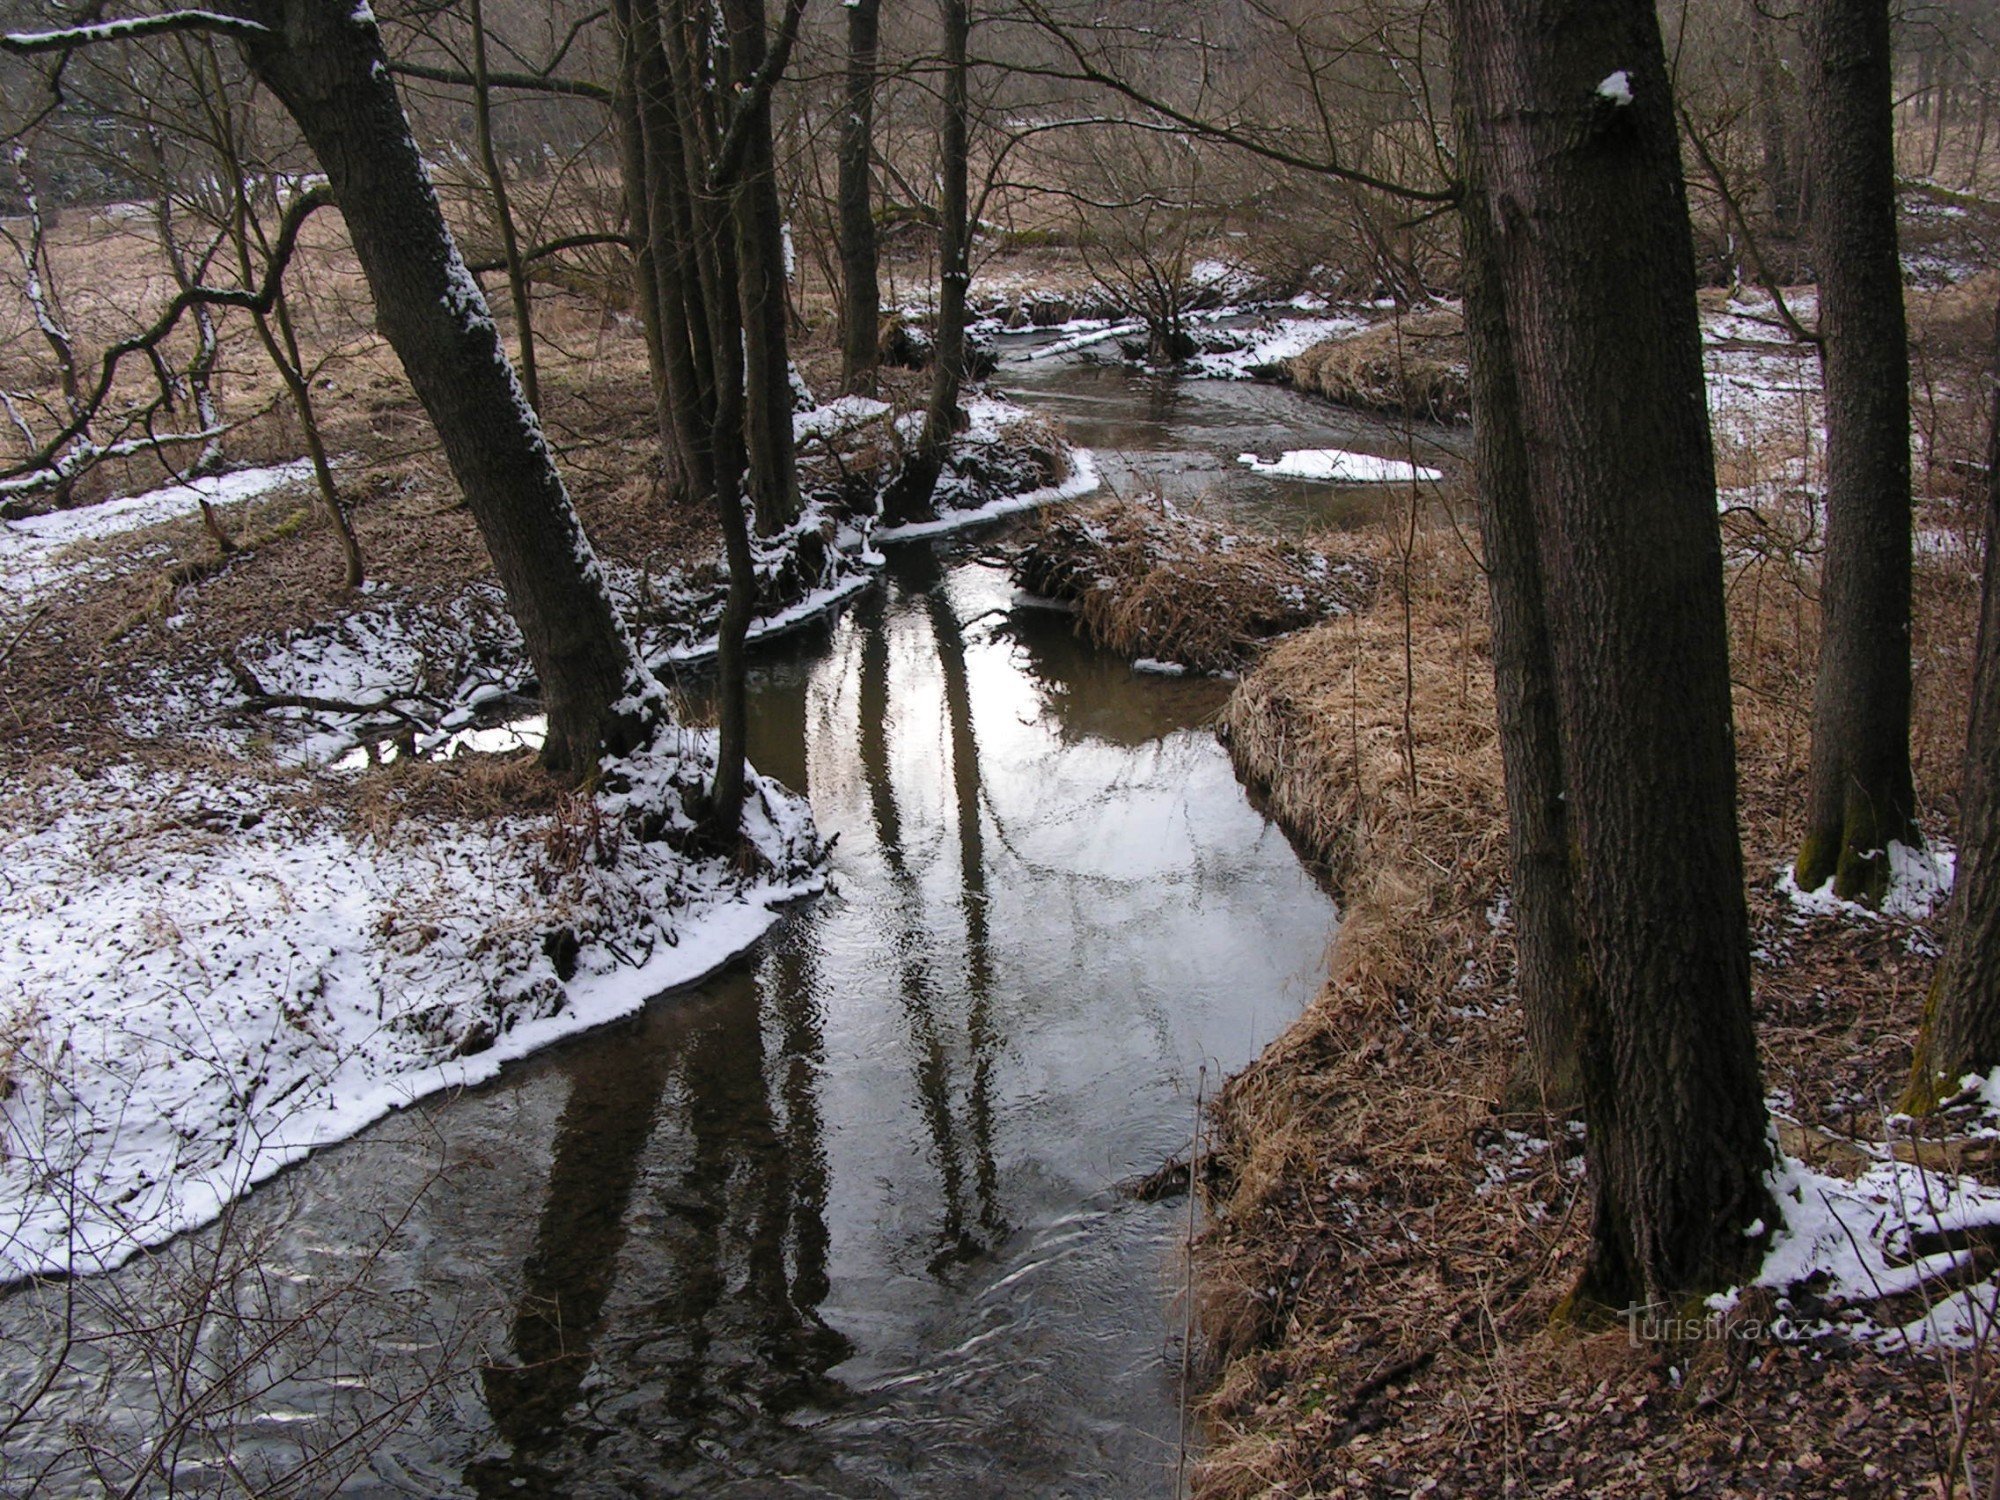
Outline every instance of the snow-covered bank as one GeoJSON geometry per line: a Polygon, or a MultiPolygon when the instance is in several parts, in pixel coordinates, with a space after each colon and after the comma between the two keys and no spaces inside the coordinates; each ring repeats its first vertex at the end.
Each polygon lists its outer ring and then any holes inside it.
{"type": "Polygon", "coordinates": [[[653,994],[701,978],[758,939],[781,903],[820,888],[819,850],[807,807],[773,782],[754,781],[745,822],[767,872],[746,882],[722,859],[685,853],[686,796],[713,760],[712,734],[672,731],[648,757],[613,767],[607,781],[626,788],[486,821],[429,820],[371,835],[313,800],[304,781],[113,767],[91,777],[64,772],[10,802],[0,849],[8,874],[10,916],[0,942],[0,1277],[102,1269],[213,1217],[236,1196],[298,1158],[432,1092],[490,1080],[504,1062],[636,1010],[653,994]]]}
{"type": "Polygon", "coordinates": [[[203,501],[218,507],[260,498],[284,486],[309,482],[312,468],[303,458],[284,465],[234,471],[74,510],[60,511],[16,521],[0,522],[0,590],[16,610],[34,605],[54,589],[110,574],[110,564],[84,546],[196,513],[203,501]]]}

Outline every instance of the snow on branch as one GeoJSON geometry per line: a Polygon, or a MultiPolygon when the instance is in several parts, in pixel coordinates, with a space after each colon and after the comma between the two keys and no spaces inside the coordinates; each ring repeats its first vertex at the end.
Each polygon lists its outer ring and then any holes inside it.
{"type": "Polygon", "coordinates": [[[0,34],[0,50],[20,55],[71,51],[81,47],[175,32],[204,31],[247,37],[268,35],[271,28],[249,19],[204,10],[179,10],[152,16],[128,18],[44,32],[23,32],[0,34]]]}

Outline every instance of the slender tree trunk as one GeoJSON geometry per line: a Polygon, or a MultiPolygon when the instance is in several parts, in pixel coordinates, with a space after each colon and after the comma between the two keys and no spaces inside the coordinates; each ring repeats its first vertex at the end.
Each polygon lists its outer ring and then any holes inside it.
{"type": "MultiPolygon", "coordinates": [[[[742,173],[732,185],[731,211],[737,243],[738,290],[743,328],[745,395],[744,421],[751,491],[759,533],[773,536],[798,516],[799,504],[793,437],[783,218],[776,181],[775,151],[768,101],[752,113],[742,173]]],[[[763,0],[726,0],[732,39],[729,58],[741,97],[767,60],[763,0]]]]}
{"type": "Polygon", "coordinates": [[[541,401],[533,325],[531,293],[515,227],[504,174],[493,139],[487,57],[487,37],[481,0],[469,0],[473,47],[473,96],[476,144],[494,201],[496,223],[501,239],[507,279],[517,327],[519,379],[531,407],[539,413],[541,401]]]}
{"type": "Polygon", "coordinates": [[[538,423],[504,352],[486,304],[449,233],[396,94],[372,13],[339,0],[301,0],[293,4],[257,3],[243,9],[271,32],[243,45],[253,71],[288,109],[326,173],[375,301],[378,325],[400,359],[431,419],[481,533],[541,684],[550,725],[542,759],[552,770],[580,776],[594,768],[602,753],[622,753],[642,744],[665,707],[619,618],[538,423]]]}
{"type": "MultiPolygon", "coordinates": [[[[1511,1108],[1566,1110],[1581,1102],[1580,1041],[1583,1027],[1582,960],[1576,935],[1569,832],[1554,668],[1532,506],[1532,474],[1513,366],[1514,358],[1491,223],[1482,209],[1485,187],[1477,131],[1461,119],[1458,154],[1468,210],[1462,215],[1464,298],[1474,425],[1474,486],[1488,582],[1498,727],[1507,795],[1512,909],[1516,936],[1516,983],[1527,1035],[1526,1066],[1516,1070],[1507,1102],[1511,1108]]],[[[1463,85],[1457,91],[1462,111],[1471,91],[1463,85]]],[[[1462,67],[1467,50],[1459,46],[1453,56],[1462,67]]]]}
{"type": "Polygon", "coordinates": [[[1755,114],[1763,161],[1763,173],[1773,225],[1780,236],[1789,240],[1797,229],[1799,209],[1798,154],[1787,109],[1788,88],[1780,37],[1780,21],[1767,10],[1768,0],[1747,0],[1755,89],[1755,114]]]}
{"type": "Polygon", "coordinates": [[[1641,0],[1460,0],[1459,40],[1485,184],[1482,202],[1510,336],[1554,666],[1585,994],[1582,1073],[1594,1207],[1592,1255],[1579,1295],[1615,1306],[1633,1297],[1673,1299],[1733,1282],[1760,1247],[1747,1231],[1775,1222],[1765,1176],[1771,1157],[1749,1006],[1748,926],[1735,821],[1735,776],[1720,551],[1695,300],[1694,266],[1666,68],[1653,7],[1641,0]]]}
{"type": "Polygon", "coordinates": [[[648,218],[643,230],[652,253],[661,330],[665,384],[659,397],[664,441],[671,445],[690,497],[712,496],[716,481],[710,449],[715,399],[708,310],[701,289],[697,234],[713,229],[697,224],[690,165],[697,130],[690,114],[696,83],[679,5],[664,19],[656,0],[633,0],[634,35],[638,38],[637,99],[645,160],[648,218]]]}
{"type": "Polygon", "coordinates": [[[664,339],[663,317],[652,232],[651,182],[640,102],[640,53],[643,46],[658,46],[657,35],[650,42],[638,29],[632,0],[617,0],[612,9],[619,53],[612,109],[617,130],[626,218],[633,245],[633,294],[646,344],[650,387],[655,403],[655,426],[659,434],[661,458],[669,491],[685,492],[689,483],[674,425],[664,339]]]}
{"type": "Polygon", "coordinates": [[[1956,1092],[1960,1078],[2000,1067],[2000,555],[2000,381],[2000,319],[1997,315],[1991,385],[1995,399],[1989,429],[1985,518],[1986,548],[1972,698],[1960,794],[1960,825],[1954,896],[1946,945],[1928,996],[1911,1082],[1903,1107],[1918,1113],[1956,1092]]]}
{"type": "Polygon", "coordinates": [[[940,206],[940,285],[932,385],[921,436],[884,495],[884,513],[890,521],[908,520],[928,510],[959,416],[959,399],[966,369],[970,242],[969,202],[969,0],[942,0],[945,63],[940,206]]]}
{"type": "Polygon", "coordinates": [[[1806,95],[1815,188],[1811,228],[1820,289],[1820,326],[1827,418],[1827,530],[1821,590],[1822,635],[1814,702],[1812,759],[1805,835],[1797,862],[1797,882],[1810,890],[1833,878],[1838,896],[1879,900],[1889,881],[1888,844],[1919,842],[1909,753],[1911,544],[1907,338],[1896,230],[1890,29],[1887,0],[1825,0],[1807,11],[1806,95]]]}
{"type": "Polygon", "coordinates": [[[879,48],[879,0],[851,0],[847,7],[847,58],[844,113],[840,123],[838,158],[838,246],[842,273],[843,391],[872,396],[876,389],[879,357],[880,295],[877,235],[874,214],[872,165],[874,100],[879,48]]]}

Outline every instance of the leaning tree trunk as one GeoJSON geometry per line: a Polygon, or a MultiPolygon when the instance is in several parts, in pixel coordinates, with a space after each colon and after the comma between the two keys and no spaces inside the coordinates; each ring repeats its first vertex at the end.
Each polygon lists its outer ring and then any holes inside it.
{"type": "MultiPolygon", "coordinates": [[[[1474,487],[1488,583],[1497,715],[1508,811],[1512,911],[1516,938],[1516,986],[1527,1035],[1527,1052],[1508,1089],[1508,1108],[1566,1111],[1582,1101],[1579,1062],[1583,1016],[1568,822],[1553,659],[1532,509],[1532,477],[1492,228],[1483,211],[1484,180],[1476,132],[1460,120],[1459,160],[1467,207],[1462,216],[1464,295],[1474,427],[1474,487]]],[[[1471,91],[1462,84],[1456,92],[1462,111],[1471,91]]]]}
{"type": "Polygon", "coordinates": [[[1919,842],[1909,750],[1911,577],[1908,358],[1901,272],[1897,251],[1890,26],[1887,0],[1824,0],[1807,11],[1805,85],[1812,181],[1811,232],[1818,273],[1827,430],[1826,540],[1821,590],[1822,634],[1814,701],[1812,755],[1806,824],[1795,875],[1801,887],[1814,890],[1832,878],[1837,896],[1877,901],[1887,891],[1890,844],[1919,842]]]}
{"type": "Polygon", "coordinates": [[[1972,700],[1960,794],[1960,825],[1954,897],[1946,945],[1928,997],[1905,1110],[1926,1111],[1956,1091],[1960,1078],[2000,1067],[2000,562],[1995,553],[2000,544],[2000,316],[1996,316],[1993,376],[1994,403],[1989,431],[1985,517],[1986,548],[1972,700]]]}
{"type": "Polygon", "coordinates": [[[966,367],[970,245],[969,200],[969,0],[943,0],[945,63],[941,163],[940,240],[940,282],[932,386],[921,435],[883,497],[885,517],[893,522],[913,518],[929,508],[959,416],[959,401],[966,367]]]}
{"type": "Polygon", "coordinates": [[[664,705],[618,616],[542,432],[503,350],[491,315],[447,228],[391,80],[378,29],[368,8],[336,0],[292,0],[246,6],[243,12],[271,29],[243,45],[253,71],[290,111],[327,176],[373,296],[378,326],[400,359],[432,421],[504,588],[541,686],[550,724],[542,759],[552,770],[582,776],[606,753],[623,753],[642,743],[664,705]]]}
{"type": "Polygon", "coordinates": [[[1486,190],[1471,209],[1486,216],[1511,342],[1553,658],[1583,962],[1582,1076],[1594,1213],[1591,1257],[1579,1296],[1615,1306],[1637,1296],[1674,1299],[1735,1281],[1759,1246],[1746,1231],[1776,1222],[1765,1178],[1771,1156],[1749,1005],[1748,923],[1735,818],[1735,775],[1720,550],[1695,301],[1694,265],[1667,74],[1654,9],[1646,0],[1459,0],[1457,35],[1486,190]]]}
{"type": "Polygon", "coordinates": [[[876,390],[879,356],[880,294],[878,252],[872,188],[873,119],[879,40],[879,0],[849,0],[847,7],[847,58],[844,105],[838,145],[838,248],[842,277],[842,388],[846,393],[872,396],[876,390]]]}

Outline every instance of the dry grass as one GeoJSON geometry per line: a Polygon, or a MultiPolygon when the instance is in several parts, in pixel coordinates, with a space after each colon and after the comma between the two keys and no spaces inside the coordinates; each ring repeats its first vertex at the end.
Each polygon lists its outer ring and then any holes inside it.
{"type": "MultiPolygon", "coordinates": [[[[1700,1349],[1630,1348],[1623,1330],[1587,1338],[1550,1331],[1550,1312],[1579,1272],[1585,1237],[1574,1139],[1554,1120],[1509,1136],[1495,1106],[1521,1036],[1511,999],[1511,933],[1492,913],[1504,883],[1504,808],[1493,722],[1484,583],[1453,534],[1420,536],[1404,594],[1396,567],[1372,607],[1275,645],[1238,687],[1223,721],[1235,759],[1275,815],[1333,874],[1345,914],[1328,984],[1302,1019],[1224,1091],[1216,1116],[1214,1226],[1202,1246],[1202,1318],[1220,1373],[1206,1407],[1212,1442],[1196,1478],[1198,1495],[1908,1494],[1935,1474],[1951,1407],[1937,1366],[1889,1368],[1881,1355],[1727,1341],[1700,1349]],[[1404,597],[1413,627],[1404,672],[1404,597]]],[[[1788,853],[1802,790],[1816,627],[1812,554],[1745,543],[1739,519],[1730,580],[1745,835],[1760,956],[1756,999],[1767,1080],[1792,1092],[1802,1121],[1846,1133],[1876,1123],[1855,1101],[1892,1091],[1905,1068],[1925,961],[1906,927],[1797,926],[1775,908],[1767,872],[1788,853]]],[[[1940,828],[1961,742],[1975,590],[1964,558],[1927,558],[1920,571],[1916,628],[1918,778],[1940,828]]]]}
{"type": "Polygon", "coordinates": [[[1015,559],[1015,578],[1033,592],[1076,605],[1079,630],[1092,643],[1125,657],[1167,660],[1203,673],[1239,670],[1269,640],[1359,605],[1372,591],[1377,563],[1347,540],[1297,543],[1230,536],[1210,523],[1152,501],[1114,501],[1082,509],[1065,507],[1041,516],[1015,559]]]}
{"type": "Polygon", "coordinates": [[[1295,386],[1346,406],[1393,415],[1440,421],[1462,420],[1470,415],[1469,381],[1461,316],[1456,310],[1437,310],[1383,322],[1360,334],[1319,343],[1287,362],[1288,377],[1295,386]]]}

